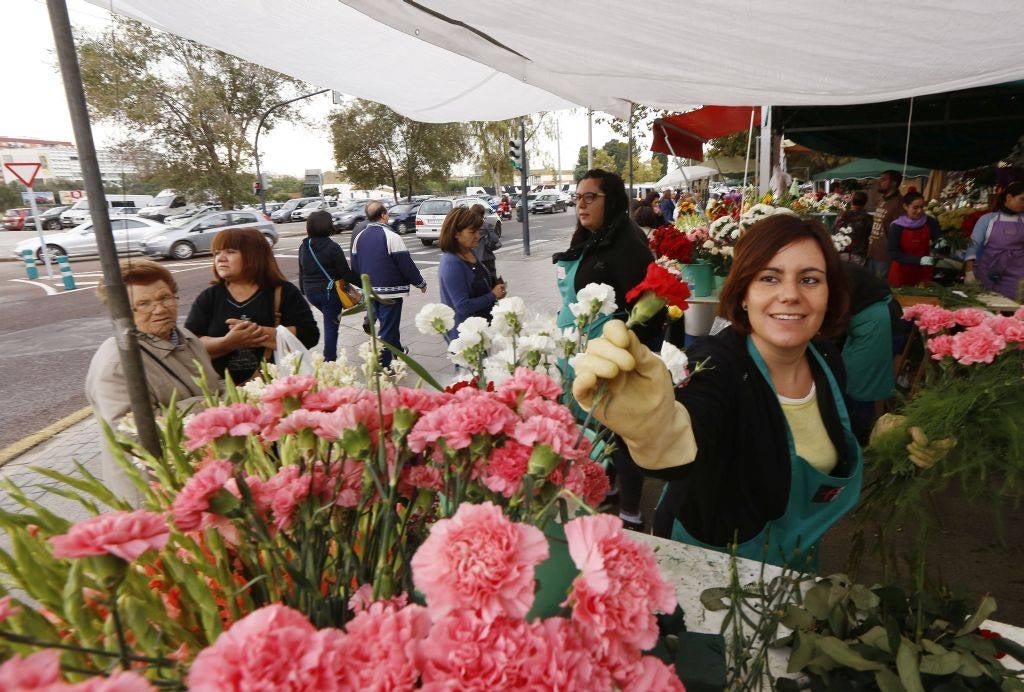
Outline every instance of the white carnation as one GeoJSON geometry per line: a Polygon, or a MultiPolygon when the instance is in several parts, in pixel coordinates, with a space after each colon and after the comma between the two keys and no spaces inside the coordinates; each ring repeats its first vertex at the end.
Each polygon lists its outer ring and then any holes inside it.
{"type": "Polygon", "coordinates": [[[715,243],[713,240],[709,239],[704,242],[702,247],[705,249],[710,250],[714,248],[715,248],[715,243]]]}
{"type": "Polygon", "coordinates": [[[430,335],[439,333],[444,335],[455,326],[455,313],[453,309],[445,304],[435,303],[428,303],[418,312],[415,318],[415,324],[419,332],[425,335],[430,335]]]}
{"type": "Polygon", "coordinates": [[[519,346],[524,353],[538,353],[542,356],[559,355],[559,347],[555,339],[549,335],[541,334],[532,334],[523,337],[519,342],[519,346]]]}
{"type": "Polygon", "coordinates": [[[677,385],[684,381],[688,375],[688,359],[685,353],[674,345],[666,341],[664,341],[659,356],[665,364],[672,377],[673,385],[677,385]]]}
{"type": "Polygon", "coordinates": [[[538,315],[525,322],[524,332],[528,334],[536,333],[550,335],[556,335],[561,331],[558,326],[556,317],[553,315],[538,315]]]}
{"type": "Polygon", "coordinates": [[[492,325],[497,332],[505,334],[520,333],[525,319],[526,305],[522,298],[516,297],[507,297],[497,301],[492,310],[492,325]]]}
{"type": "Polygon", "coordinates": [[[614,289],[609,285],[598,283],[592,283],[587,285],[577,293],[577,302],[569,307],[576,317],[586,317],[590,318],[598,314],[609,315],[613,314],[617,308],[615,301],[614,289]]]}
{"type": "Polygon", "coordinates": [[[458,335],[460,338],[465,337],[479,337],[480,342],[484,339],[489,326],[488,322],[485,318],[477,316],[472,316],[465,319],[458,327],[458,335]]]}
{"type": "Polygon", "coordinates": [[[466,335],[461,335],[449,343],[448,350],[451,361],[460,366],[475,370],[478,366],[480,358],[484,355],[484,332],[476,332],[466,335]]]}

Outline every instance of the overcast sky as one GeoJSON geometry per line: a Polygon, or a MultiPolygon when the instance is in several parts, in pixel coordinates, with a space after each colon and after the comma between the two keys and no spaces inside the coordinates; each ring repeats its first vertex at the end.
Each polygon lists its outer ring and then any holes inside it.
{"type": "MultiPolygon", "coordinates": [[[[2,0],[4,25],[2,42],[7,74],[17,78],[7,80],[6,98],[0,112],[0,136],[73,141],[72,129],[59,73],[47,11],[43,0],[2,0]]],[[[308,168],[334,169],[334,164],[326,118],[333,108],[328,94],[310,100],[301,110],[313,126],[278,125],[270,134],[260,135],[261,155],[264,169],[271,172],[298,175],[308,168]]],[[[563,169],[572,169],[580,147],[586,145],[587,132],[585,110],[556,112],[561,131],[561,161],[563,169]]],[[[98,7],[79,0],[67,0],[74,31],[101,29],[108,21],[108,14],[98,7]]],[[[96,126],[93,134],[101,148],[120,139],[116,130],[105,126],[96,126]]],[[[595,122],[593,134],[594,147],[598,147],[614,135],[610,128],[595,122]]],[[[539,142],[545,158],[553,165],[557,162],[557,144],[552,140],[539,142]]],[[[643,153],[648,143],[641,140],[640,149],[643,153]]]]}

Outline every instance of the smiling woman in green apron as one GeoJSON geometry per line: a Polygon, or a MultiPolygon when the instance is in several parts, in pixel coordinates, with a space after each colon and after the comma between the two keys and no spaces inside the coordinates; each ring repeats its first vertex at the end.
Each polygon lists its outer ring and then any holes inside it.
{"type": "MultiPolygon", "coordinates": [[[[607,319],[629,315],[625,295],[645,277],[647,265],[655,259],[644,234],[628,217],[628,198],[622,178],[617,174],[599,169],[588,170],[578,184],[576,193],[577,225],[568,250],[554,255],[557,283],[563,301],[557,318],[559,328],[573,327],[575,319],[568,306],[577,301],[577,291],[591,283],[602,283],[612,287],[619,312],[614,315],[601,315],[588,326],[588,338],[599,337],[607,319]]],[[[641,529],[640,502],[644,474],[629,458],[621,443],[613,456],[619,487],[620,516],[628,528],[641,529]]],[[[636,330],[641,342],[653,350],[660,350],[664,324],[664,312],[636,330]]]]}
{"type": "Polygon", "coordinates": [[[637,463],[653,475],[675,481],[675,498],[664,498],[658,514],[671,512],[673,539],[725,551],[735,541],[739,556],[806,569],[816,568],[816,549],[823,534],[856,504],[861,488],[863,460],[843,402],[844,371],[841,358],[822,336],[841,328],[848,306],[846,280],[827,232],[818,222],[777,214],[751,226],[736,244],[733,268],[722,290],[719,314],[733,324],[717,335],[698,339],[687,352],[691,362],[708,358],[708,369],[695,376],[684,389],[674,391],[665,367],[620,322],[611,322],[577,362],[574,395],[585,408],[591,407],[599,378],[607,381],[607,394],[594,415],[623,438],[637,463]]]}

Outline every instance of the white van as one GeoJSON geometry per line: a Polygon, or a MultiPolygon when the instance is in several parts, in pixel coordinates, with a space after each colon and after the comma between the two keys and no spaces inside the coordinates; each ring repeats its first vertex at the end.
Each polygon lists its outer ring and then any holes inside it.
{"type": "MultiPolygon", "coordinates": [[[[105,195],[105,200],[110,214],[116,214],[120,209],[129,208],[135,209],[151,205],[154,198],[150,195],[105,195]]],[[[74,227],[90,219],[90,199],[84,199],[77,202],[69,209],[61,213],[60,217],[62,226],[66,228],[74,227]]]]}
{"type": "Polygon", "coordinates": [[[197,205],[188,205],[185,196],[172,189],[166,189],[160,191],[152,200],[150,204],[145,206],[139,210],[138,216],[159,222],[163,222],[167,217],[181,214],[191,211],[190,207],[194,207],[197,205]]]}

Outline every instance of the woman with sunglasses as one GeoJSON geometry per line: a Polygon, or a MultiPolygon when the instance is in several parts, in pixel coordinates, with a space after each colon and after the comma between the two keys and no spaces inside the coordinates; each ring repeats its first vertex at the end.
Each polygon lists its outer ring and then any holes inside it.
{"type": "MultiPolygon", "coordinates": [[[[630,219],[628,212],[628,198],[623,180],[618,174],[600,169],[588,170],[578,184],[575,196],[578,222],[568,249],[553,256],[562,304],[558,317],[558,326],[563,329],[574,326],[575,318],[568,306],[577,301],[577,291],[592,282],[612,286],[618,311],[615,315],[601,316],[588,326],[588,338],[600,337],[605,322],[615,317],[625,319],[629,309],[625,297],[626,293],[643,280],[648,265],[655,260],[643,231],[630,219]]],[[[643,484],[643,473],[629,458],[625,445],[620,443],[613,457],[618,479],[620,515],[628,529],[641,530],[640,501],[643,484]]],[[[638,328],[636,332],[642,343],[655,352],[660,350],[663,336],[664,312],[638,328]]]]}

